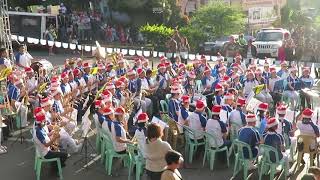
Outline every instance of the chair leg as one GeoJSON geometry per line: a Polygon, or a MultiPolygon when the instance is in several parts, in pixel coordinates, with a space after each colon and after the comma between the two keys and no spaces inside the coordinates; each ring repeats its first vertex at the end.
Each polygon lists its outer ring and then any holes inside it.
{"type": "Polygon", "coordinates": [[[136,180],[140,180],[140,178],[142,170],[142,165],[139,163],[137,163],[136,166],[136,180]]]}
{"type": "MultiPolygon", "coordinates": [[[[105,161],[105,170],[107,174],[108,172],[108,166],[109,166],[108,162],[109,158],[107,154],[107,152],[105,152],[106,156],[105,161]]],[[[102,155],[102,154],[101,153],[101,155],[102,155]]]]}
{"type": "Polygon", "coordinates": [[[190,147],[189,150],[189,163],[192,163],[194,150],[194,146],[192,145],[188,146],[190,147]]]}
{"type": "Polygon", "coordinates": [[[105,157],[106,156],[104,152],[105,152],[105,144],[103,141],[100,145],[101,159],[101,163],[103,164],[105,157]]]}
{"type": "Polygon", "coordinates": [[[36,155],[35,154],[34,167],[34,171],[38,170],[37,169],[37,161],[38,159],[36,155]]]}
{"type": "MultiPolygon", "coordinates": [[[[203,160],[203,168],[204,166],[206,161],[207,155],[207,149],[205,149],[203,160]]],[[[210,153],[209,152],[209,154],[210,154],[210,153]]]]}
{"type": "Polygon", "coordinates": [[[303,153],[299,152],[298,153],[298,157],[297,158],[296,165],[293,172],[296,173],[296,170],[299,170],[301,162],[303,157],[303,153]]]}
{"type": "Polygon", "coordinates": [[[243,176],[244,178],[242,179],[246,180],[248,177],[248,169],[249,161],[245,161],[243,164],[243,176]]]}
{"type": "Polygon", "coordinates": [[[36,172],[37,180],[40,180],[41,172],[41,168],[42,164],[41,160],[38,160],[37,168],[36,172]]]}
{"type": "Polygon", "coordinates": [[[112,165],[113,160],[113,156],[112,155],[108,157],[108,175],[110,176],[111,175],[112,165]]]}
{"type": "Polygon", "coordinates": [[[237,165],[238,167],[239,160],[236,154],[235,161],[233,174],[233,178],[235,178],[236,175],[238,170],[237,169],[237,165]]]}
{"type": "Polygon", "coordinates": [[[61,162],[59,158],[57,161],[58,171],[60,179],[61,180],[63,179],[62,173],[61,162]]]}
{"type": "MultiPolygon", "coordinates": [[[[128,174],[128,180],[132,179],[131,178],[132,166],[132,163],[133,165],[132,159],[129,163],[128,174]]],[[[137,168],[137,167],[136,166],[136,168],[137,168]]]]}
{"type": "Polygon", "coordinates": [[[227,148],[226,153],[227,167],[231,166],[230,165],[228,153],[229,154],[228,149],[227,148]]]}
{"type": "Polygon", "coordinates": [[[273,165],[271,165],[270,168],[270,179],[274,179],[275,171],[276,171],[276,167],[273,165]]]}
{"type": "Polygon", "coordinates": [[[259,175],[259,180],[263,179],[262,178],[263,173],[264,175],[264,163],[262,162],[260,166],[259,164],[259,171],[258,169],[259,175]]]}
{"type": "Polygon", "coordinates": [[[215,157],[216,152],[211,152],[210,155],[210,162],[209,160],[210,164],[210,170],[212,171],[214,167],[215,157]]]}

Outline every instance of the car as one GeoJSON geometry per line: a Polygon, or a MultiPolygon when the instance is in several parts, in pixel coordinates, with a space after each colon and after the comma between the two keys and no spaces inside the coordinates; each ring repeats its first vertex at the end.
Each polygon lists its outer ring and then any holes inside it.
{"type": "Polygon", "coordinates": [[[256,46],[257,50],[257,54],[258,58],[262,58],[266,57],[273,58],[277,58],[278,56],[278,48],[282,46],[282,42],[284,38],[284,34],[287,33],[291,34],[290,33],[288,30],[280,28],[263,28],[258,32],[254,43],[252,43],[256,46]]]}
{"type": "MultiPolygon", "coordinates": [[[[223,36],[223,37],[216,39],[218,40],[212,41],[204,42],[200,48],[201,54],[212,55],[217,55],[218,52],[222,53],[223,48],[225,44],[229,41],[230,36],[223,36]]],[[[232,36],[236,39],[238,39],[239,36],[237,35],[230,35],[232,36]]]]}

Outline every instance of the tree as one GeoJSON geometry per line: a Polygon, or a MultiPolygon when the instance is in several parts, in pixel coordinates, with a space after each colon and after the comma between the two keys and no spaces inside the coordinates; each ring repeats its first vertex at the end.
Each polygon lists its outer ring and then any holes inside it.
{"type": "Polygon", "coordinates": [[[193,49],[197,48],[198,45],[203,42],[208,40],[212,40],[223,36],[241,32],[245,27],[245,20],[244,15],[240,9],[236,7],[230,6],[222,2],[215,2],[201,7],[195,12],[193,17],[191,17],[190,23],[185,27],[180,29],[181,33],[187,37],[193,49]]]}

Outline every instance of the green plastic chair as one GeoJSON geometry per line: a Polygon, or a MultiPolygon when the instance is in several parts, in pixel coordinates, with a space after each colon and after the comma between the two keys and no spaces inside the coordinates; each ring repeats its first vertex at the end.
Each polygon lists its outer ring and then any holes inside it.
{"type": "Polygon", "coordinates": [[[243,179],[246,180],[248,177],[248,173],[249,165],[250,161],[256,160],[255,159],[252,154],[252,151],[250,145],[244,142],[240,141],[237,138],[235,141],[234,139],[233,145],[236,151],[235,158],[235,162],[233,174],[233,177],[235,177],[242,168],[243,170],[243,179]],[[247,148],[249,153],[249,157],[248,159],[244,157],[243,148],[247,148]]]}
{"type": "Polygon", "coordinates": [[[167,98],[165,100],[168,105],[169,103],[169,101],[172,96],[172,94],[166,94],[165,98],[167,98]]]}
{"type": "Polygon", "coordinates": [[[107,133],[104,129],[100,128],[100,138],[101,142],[100,149],[99,149],[101,153],[101,161],[102,165],[104,163],[106,158],[108,158],[107,151],[107,150],[112,143],[112,139],[109,133],[107,133]]]}
{"type": "Polygon", "coordinates": [[[96,128],[96,150],[98,154],[101,154],[101,146],[102,142],[101,135],[101,126],[98,120],[94,119],[94,123],[96,128]]]}
{"type": "Polygon", "coordinates": [[[115,150],[114,145],[111,138],[106,138],[107,137],[105,133],[103,133],[103,135],[106,139],[104,139],[105,147],[106,147],[105,156],[106,156],[105,160],[105,164],[106,170],[109,176],[111,175],[113,160],[113,158],[119,158],[123,160],[125,165],[127,165],[127,161],[129,157],[127,153],[125,154],[118,154],[115,150]]]}
{"type": "Polygon", "coordinates": [[[205,137],[205,153],[203,159],[203,167],[207,158],[209,160],[209,164],[210,170],[213,170],[216,154],[216,153],[220,152],[224,152],[225,150],[226,154],[227,161],[227,165],[229,168],[229,161],[228,150],[227,146],[221,148],[217,147],[218,148],[212,148],[210,145],[210,141],[214,143],[216,147],[217,142],[216,141],[217,137],[213,136],[215,135],[210,134],[207,132],[204,133],[205,137]]]}
{"type": "Polygon", "coordinates": [[[161,110],[162,112],[167,114],[168,112],[168,103],[164,100],[160,100],[161,110]]]}
{"type": "Polygon", "coordinates": [[[243,126],[236,123],[230,123],[230,139],[232,142],[236,139],[238,138],[238,130],[243,126]]]}
{"type": "Polygon", "coordinates": [[[143,157],[141,152],[136,144],[128,144],[128,148],[127,148],[129,156],[129,167],[128,180],[132,179],[131,178],[131,174],[134,166],[136,167],[136,171],[135,173],[136,177],[135,178],[136,180],[140,180],[141,175],[142,175],[145,164],[145,159],[143,157]]]}
{"type": "Polygon", "coordinates": [[[262,143],[259,147],[262,153],[262,158],[259,162],[259,180],[261,180],[263,175],[267,173],[270,174],[270,180],[273,180],[276,173],[276,168],[281,165],[284,170],[284,174],[286,178],[288,174],[288,168],[290,167],[286,167],[286,163],[283,158],[280,161],[279,157],[278,152],[274,147],[263,144],[262,143]],[[275,155],[275,162],[272,162],[270,155],[270,153],[275,155]],[[270,173],[269,171],[270,168],[270,173]]]}
{"type": "Polygon", "coordinates": [[[207,106],[207,119],[208,119],[212,118],[212,112],[207,106]]]}
{"type": "Polygon", "coordinates": [[[195,130],[183,125],[184,130],[185,134],[185,141],[186,139],[185,146],[185,153],[186,157],[188,154],[188,162],[191,163],[192,163],[194,152],[196,152],[197,148],[202,145],[205,145],[205,141],[199,143],[195,136],[196,133],[205,133],[195,130]],[[192,137],[194,138],[191,138],[192,137]]]}
{"type": "Polygon", "coordinates": [[[292,141],[290,145],[290,137],[286,134],[284,134],[285,148],[286,150],[290,150],[290,157],[292,157],[293,159],[295,150],[292,143],[292,141]]]}
{"type": "Polygon", "coordinates": [[[63,179],[62,173],[62,169],[60,159],[58,158],[46,159],[40,156],[39,151],[38,153],[37,149],[35,145],[35,166],[36,176],[37,180],[40,180],[41,175],[41,171],[42,163],[47,163],[56,162],[57,164],[59,176],[61,180],[63,179]]]}
{"type": "Polygon", "coordinates": [[[195,82],[196,88],[195,88],[197,91],[201,93],[203,91],[203,87],[202,82],[201,80],[196,80],[195,82]]]}

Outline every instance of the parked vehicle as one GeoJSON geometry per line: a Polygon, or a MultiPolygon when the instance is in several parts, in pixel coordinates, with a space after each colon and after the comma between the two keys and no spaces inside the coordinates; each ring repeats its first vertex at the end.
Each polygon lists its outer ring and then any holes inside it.
{"type": "Polygon", "coordinates": [[[284,34],[286,33],[290,33],[288,30],[280,28],[262,28],[258,33],[254,43],[253,43],[257,48],[257,56],[260,58],[269,57],[273,58],[277,58],[278,56],[278,50],[282,45],[283,40],[284,38],[284,34]]]}

